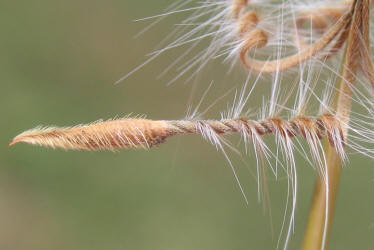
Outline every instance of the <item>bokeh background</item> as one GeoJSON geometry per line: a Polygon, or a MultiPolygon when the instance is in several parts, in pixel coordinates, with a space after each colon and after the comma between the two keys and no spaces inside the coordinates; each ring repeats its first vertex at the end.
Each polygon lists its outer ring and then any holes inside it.
{"type": "MultiPolygon", "coordinates": [[[[172,52],[146,67],[118,85],[112,85],[116,80],[146,59],[145,55],[166,36],[174,24],[185,17],[183,13],[166,19],[138,38],[133,37],[150,22],[133,22],[134,19],[158,14],[173,1],[164,0],[144,1],[118,0],[96,1],[19,0],[1,2],[0,15],[0,114],[0,250],[89,249],[170,250],[179,249],[210,250],[275,249],[282,220],[286,196],[286,179],[269,176],[266,180],[270,202],[260,203],[257,198],[257,183],[253,175],[254,161],[245,155],[244,162],[230,153],[250,203],[245,203],[223,154],[197,136],[173,138],[165,144],[147,151],[125,150],[118,152],[79,152],[45,149],[26,145],[6,146],[10,139],[21,131],[40,125],[71,125],[130,114],[144,114],[153,119],[178,119],[184,116],[189,104],[195,104],[212,79],[216,81],[204,101],[205,108],[234,85],[240,86],[241,72],[226,74],[225,66],[218,62],[195,80],[200,84],[186,83],[182,79],[167,87],[168,78],[157,79],[157,73],[162,71],[171,61],[172,52]]],[[[330,242],[330,249],[373,249],[374,243],[374,181],[373,161],[353,154],[344,170],[330,242]]],[[[299,184],[298,208],[294,235],[289,249],[298,249],[301,243],[315,175],[314,170],[298,158],[299,184]]],[[[210,118],[218,117],[221,108],[218,104],[209,114],[210,118]]]]}

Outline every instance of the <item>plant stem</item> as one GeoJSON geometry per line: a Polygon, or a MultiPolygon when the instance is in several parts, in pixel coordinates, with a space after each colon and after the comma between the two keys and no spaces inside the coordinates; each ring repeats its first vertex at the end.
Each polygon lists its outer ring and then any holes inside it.
{"type": "MultiPolygon", "coordinates": [[[[326,249],[328,238],[333,218],[341,173],[342,160],[338,154],[335,148],[325,141],[324,148],[326,159],[327,183],[320,172],[315,183],[314,193],[310,210],[308,221],[302,246],[302,250],[309,250],[326,249]]],[[[335,98],[332,108],[343,125],[343,136],[346,141],[348,133],[352,98],[352,86],[355,80],[357,68],[361,66],[362,55],[363,47],[368,50],[368,35],[367,37],[369,10],[369,0],[356,0],[353,4],[354,9],[344,56],[341,69],[341,78],[336,89],[335,98]]]]}
{"type": "MultiPolygon", "coordinates": [[[[327,242],[323,242],[325,226],[326,196],[326,188],[325,181],[319,175],[316,180],[312,202],[309,215],[308,222],[302,247],[303,250],[313,250],[325,248],[327,242]]],[[[327,142],[325,142],[325,148],[328,173],[328,203],[328,213],[326,239],[328,239],[329,231],[333,217],[338,190],[341,171],[341,160],[335,149],[327,142]]]]}

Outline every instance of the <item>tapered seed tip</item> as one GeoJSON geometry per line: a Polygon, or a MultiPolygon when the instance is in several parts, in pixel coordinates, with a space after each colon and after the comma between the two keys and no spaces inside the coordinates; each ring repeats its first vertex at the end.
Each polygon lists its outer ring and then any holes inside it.
{"type": "Polygon", "coordinates": [[[20,140],[16,137],[12,139],[8,144],[8,146],[12,146],[20,142],[20,140]]]}
{"type": "Polygon", "coordinates": [[[162,143],[168,137],[173,135],[168,129],[167,123],[163,121],[156,121],[134,118],[126,118],[122,119],[96,122],[90,124],[71,127],[38,127],[22,132],[11,140],[8,145],[11,146],[21,142],[29,144],[54,148],[93,150],[113,150],[121,148],[136,148],[140,147],[147,148],[162,143]]]}
{"type": "Polygon", "coordinates": [[[28,137],[30,132],[29,131],[35,132],[33,131],[35,130],[30,130],[28,131],[22,132],[22,133],[14,137],[8,144],[8,146],[12,146],[18,143],[23,142],[28,143],[33,143],[28,140],[29,139],[31,138],[28,137]]]}

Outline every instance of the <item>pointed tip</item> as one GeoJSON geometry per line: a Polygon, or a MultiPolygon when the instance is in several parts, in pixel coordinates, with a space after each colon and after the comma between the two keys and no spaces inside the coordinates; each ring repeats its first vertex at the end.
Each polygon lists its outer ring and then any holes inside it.
{"type": "Polygon", "coordinates": [[[19,141],[14,138],[8,143],[8,146],[12,146],[19,142],[19,141]]]}
{"type": "Polygon", "coordinates": [[[18,143],[23,141],[22,138],[19,137],[19,135],[15,137],[8,143],[8,146],[12,146],[18,143]]]}

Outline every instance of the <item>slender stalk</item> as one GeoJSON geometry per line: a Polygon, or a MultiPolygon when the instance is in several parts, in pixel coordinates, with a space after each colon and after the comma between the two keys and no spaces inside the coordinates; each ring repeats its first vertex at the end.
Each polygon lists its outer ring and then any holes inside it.
{"type": "MultiPolygon", "coordinates": [[[[314,192],[304,239],[302,246],[302,250],[309,250],[326,249],[328,238],[333,218],[341,173],[342,160],[334,147],[325,142],[326,167],[328,175],[327,180],[322,178],[322,174],[318,175],[315,185],[314,192]]],[[[341,69],[342,77],[338,84],[333,105],[332,107],[335,111],[337,116],[343,124],[343,136],[346,141],[348,133],[352,98],[352,86],[356,77],[355,74],[362,61],[362,47],[368,48],[368,36],[367,36],[369,12],[369,0],[356,0],[353,7],[354,9],[352,20],[341,69]]]]}
{"type": "MultiPolygon", "coordinates": [[[[332,145],[336,144],[333,138],[342,138],[340,133],[335,131],[341,131],[342,127],[336,118],[327,114],[317,117],[295,117],[290,120],[284,120],[277,118],[271,118],[260,121],[240,119],[208,120],[160,120],[158,121],[139,118],[128,118],[98,122],[86,125],[80,125],[72,127],[58,128],[54,127],[44,128],[38,128],[26,131],[15,137],[9,144],[9,146],[22,142],[55,148],[93,150],[113,150],[121,148],[135,148],[139,147],[148,148],[165,142],[166,139],[172,136],[189,134],[212,135],[217,135],[239,133],[246,137],[250,136],[256,138],[269,134],[282,134],[294,137],[299,135],[306,137],[307,134],[315,133],[315,138],[320,137],[327,137],[332,145]]],[[[344,146],[340,144],[340,149],[344,146]]]]}
{"type": "Polygon", "coordinates": [[[341,172],[341,160],[335,149],[327,143],[325,143],[326,161],[328,168],[328,209],[327,232],[324,232],[325,228],[326,200],[326,189],[325,180],[318,176],[315,184],[313,197],[309,215],[308,222],[302,247],[303,250],[310,250],[323,249],[327,246],[327,241],[323,242],[324,237],[328,240],[330,226],[332,222],[338,191],[341,172]]]}

